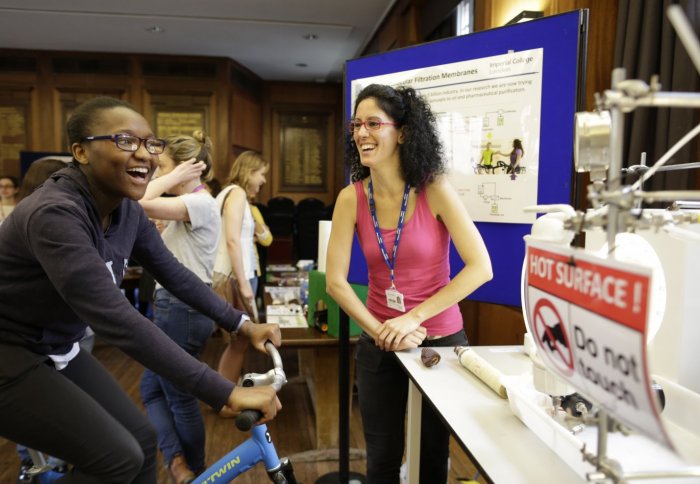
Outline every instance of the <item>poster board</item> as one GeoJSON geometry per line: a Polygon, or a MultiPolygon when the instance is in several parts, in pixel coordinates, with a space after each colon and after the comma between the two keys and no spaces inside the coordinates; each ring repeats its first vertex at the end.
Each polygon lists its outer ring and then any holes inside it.
{"type": "MultiPolygon", "coordinates": [[[[522,206],[538,204],[571,203],[573,194],[573,159],[574,115],[579,110],[583,89],[588,12],[584,9],[567,13],[351,60],[346,63],[344,93],[345,119],[351,119],[354,97],[360,88],[374,82],[395,85],[410,85],[429,100],[438,121],[450,171],[448,175],[477,225],[491,256],[494,278],[469,296],[469,300],[520,306],[520,271],[525,253],[524,235],[529,234],[536,215],[522,213],[522,206]],[[482,162],[480,156],[488,142],[496,139],[501,153],[501,173],[493,173],[478,167],[482,162]],[[507,141],[517,136],[525,140],[522,171],[508,173],[504,165],[509,164],[513,148],[507,141]],[[523,91],[519,82],[523,80],[530,81],[523,91]]],[[[352,283],[367,284],[366,262],[356,242],[353,249],[349,279],[352,283]]],[[[464,266],[453,245],[450,255],[452,277],[464,266]]]]}

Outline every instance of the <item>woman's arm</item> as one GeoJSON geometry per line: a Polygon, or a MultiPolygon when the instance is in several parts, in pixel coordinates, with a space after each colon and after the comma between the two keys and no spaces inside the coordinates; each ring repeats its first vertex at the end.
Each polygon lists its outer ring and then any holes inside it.
{"type": "MultiPolygon", "coordinates": [[[[356,196],[354,187],[350,185],[341,191],[336,202],[332,219],[331,232],[328,245],[326,264],[326,291],[339,305],[354,320],[375,340],[382,326],[381,322],[370,313],[347,281],[356,221],[356,196]]],[[[425,337],[425,331],[421,328],[405,338],[405,342],[395,349],[413,348],[418,346],[425,337]]]]}
{"type": "Polygon", "coordinates": [[[224,226],[226,245],[227,250],[231,264],[232,272],[236,279],[243,298],[248,299],[255,298],[250,283],[245,276],[241,235],[244,213],[246,206],[246,194],[244,190],[234,187],[230,192],[224,203],[223,212],[223,216],[225,220],[224,226]]]}
{"type": "Polygon", "coordinates": [[[194,179],[200,177],[202,171],[205,167],[204,161],[195,163],[194,158],[178,165],[170,172],[151,181],[148,186],[145,195],[139,202],[148,216],[153,219],[189,221],[189,214],[186,206],[179,197],[162,197],[163,194],[180,184],[189,182],[194,179]]]}
{"type": "Polygon", "coordinates": [[[354,291],[347,280],[356,221],[356,197],[354,185],[349,185],[340,192],[337,198],[332,218],[331,231],[328,244],[326,263],[326,291],[352,319],[358,322],[364,331],[373,337],[377,334],[382,324],[371,315],[354,291]]]}
{"type": "Polygon", "coordinates": [[[430,208],[436,218],[444,223],[459,254],[465,264],[464,268],[445,286],[436,293],[406,313],[385,323],[379,336],[378,344],[388,348],[401,341],[403,337],[423,322],[462,300],[483,284],[493,277],[489,254],[481,236],[456,192],[444,175],[426,187],[426,194],[430,208]]]}
{"type": "Polygon", "coordinates": [[[250,206],[252,215],[255,222],[255,239],[257,243],[264,247],[269,247],[273,240],[273,236],[269,228],[266,224],[258,207],[252,204],[250,206]]]}

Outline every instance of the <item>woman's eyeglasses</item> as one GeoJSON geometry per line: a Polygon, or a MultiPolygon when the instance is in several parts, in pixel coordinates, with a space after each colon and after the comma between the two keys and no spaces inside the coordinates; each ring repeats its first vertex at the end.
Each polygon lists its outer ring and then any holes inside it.
{"type": "Polygon", "coordinates": [[[141,138],[133,135],[123,134],[115,134],[113,135],[90,136],[82,138],[81,142],[101,140],[112,140],[118,148],[125,151],[134,152],[138,150],[143,141],[147,151],[151,154],[162,154],[166,146],[166,140],[155,138],[141,138]]]}
{"type": "Polygon", "coordinates": [[[391,122],[384,122],[379,118],[371,117],[364,121],[356,119],[349,121],[347,125],[348,131],[352,133],[358,132],[364,125],[368,131],[376,131],[380,129],[383,125],[397,126],[397,123],[391,122]]]}

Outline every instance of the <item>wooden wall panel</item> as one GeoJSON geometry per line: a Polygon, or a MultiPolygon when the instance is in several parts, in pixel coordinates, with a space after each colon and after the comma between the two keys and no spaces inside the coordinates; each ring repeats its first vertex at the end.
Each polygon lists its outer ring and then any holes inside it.
{"type": "Polygon", "coordinates": [[[207,92],[182,94],[174,90],[150,90],[146,89],[143,93],[144,104],[143,113],[158,137],[165,137],[172,135],[191,135],[194,130],[201,129],[211,136],[216,130],[217,123],[216,114],[216,95],[212,92],[207,92]]]}
{"type": "Polygon", "coordinates": [[[262,152],[263,148],[263,119],[262,106],[260,100],[248,93],[240,89],[234,89],[232,94],[231,101],[232,107],[231,132],[230,137],[233,148],[238,151],[251,150],[262,152]]]}
{"type": "Polygon", "coordinates": [[[27,150],[31,145],[31,129],[33,117],[32,112],[32,89],[22,88],[13,89],[0,87],[0,175],[20,177],[20,166],[19,157],[20,151],[27,150]]]}
{"type": "Polygon", "coordinates": [[[477,345],[511,345],[522,344],[525,332],[525,328],[524,319],[520,308],[486,303],[479,303],[479,323],[480,321],[477,345]]]}
{"type": "Polygon", "coordinates": [[[102,89],[84,90],[77,88],[57,88],[52,90],[53,134],[54,145],[52,151],[70,151],[70,147],[67,138],[67,134],[65,128],[67,120],[77,106],[82,103],[94,97],[103,95],[121,99],[128,100],[127,94],[126,90],[112,89],[102,89]]]}
{"type": "Polygon", "coordinates": [[[343,184],[342,176],[338,176],[343,170],[342,137],[342,110],[341,105],[342,87],[338,84],[290,83],[268,83],[265,89],[263,119],[264,130],[263,147],[263,157],[271,162],[268,177],[268,183],[263,187],[259,196],[260,201],[264,202],[273,196],[286,196],[297,202],[303,198],[312,197],[319,198],[328,204],[332,203],[343,184]],[[326,188],[322,191],[283,191],[281,182],[280,143],[281,126],[279,120],[280,113],[296,112],[301,113],[306,111],[316,113],[326,113],[328,117],[326,167],[326,188]]]}

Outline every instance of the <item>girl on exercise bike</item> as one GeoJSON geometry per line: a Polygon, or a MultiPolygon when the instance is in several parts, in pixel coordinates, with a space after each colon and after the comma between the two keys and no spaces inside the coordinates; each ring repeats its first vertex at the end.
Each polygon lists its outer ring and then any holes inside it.
{"type": "Polygon", "coordinates": [[[119,290],[128,258],[133,257],[171,293],[227,330],[248,337],[255,348],[264,351],[264,341],[281,344],[278,326],[251,324],[245,314],[230,307],[196,276],[179,263],[166,248],[159,233],[137,202],[144,194],[166,142],[155,137],[146,119],[125,101],[102,97],[93,99],[76,108],[66,124],[73,163],[58,172],[16,208],[0,228],[0,436],[60,458],[73,465],[62,482],[156,483],[156,436],[147,418],[94,357],[79,350],[78,343],[88,323],[103,341],[116,346],[147,367],[218,410],[225,404],[237,411],[245,408],[260,409],[264,421],[272,419],[281,406],[272,387],[239,388],[187,353],[135,309],[119,290]]]}

